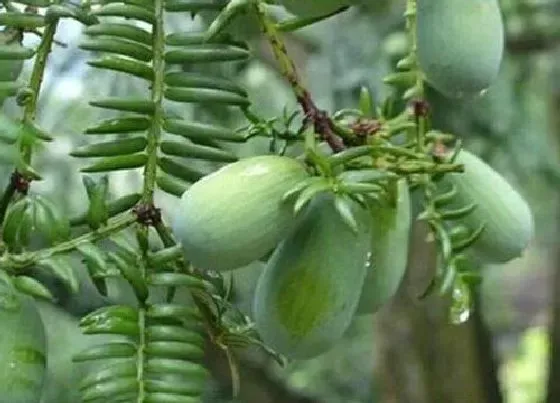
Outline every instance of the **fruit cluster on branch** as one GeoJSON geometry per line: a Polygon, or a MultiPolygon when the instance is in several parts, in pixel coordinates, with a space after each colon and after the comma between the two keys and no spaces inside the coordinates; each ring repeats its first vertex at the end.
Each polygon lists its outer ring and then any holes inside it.
{"type": "Polygon", "coordinates": [[[80,6],[46,0],[1,1],[0,7],[0,103],[12,97],[23,110],[20,118],[0,116],[1,160],[13,167],[13,175],[0,199],[0,321],[13,330],[0,336],[0,349],[12,349],[19,341],[34,359],[9,372],[0,364],[0,394],[13,403],[39,401],[45,374],[46,343],[42,323],[29,296],[55,301],[55,295],[42,278],[55,278],[70,294],[80,291],[77,270],[85,269],[100,295],[110,295],[109,280],[123,279],[136,296],[135,304],[110,304],[86,315],[79,324],[85,334],[103,335],[105,341],[78,354],[75,361],[101,363],[87,373],[79,387],[86,402],[200,402],[209,373],[203,364],[204,344],[208,338],[229,357],[235,394],[238,386],[234,349],[256,344],[277,359],[306,359],[327,351],[341,339],[356,315],[375,313],[395,295],[407,268],[410,229],[414,220],[426,220],[438,248],[437,270],[429,290],[452,296],[452,321],[465,321],[471,308],[470,291],[481,280],[476,265],[506,262],[521,255],[534,234],[533,216],[525,200],[506,180],[478,157],[463,148],[455,136],[432,127],[425,88],[427,84],[447,97],[478,97],[493,83],[500,69],[504,43],[503,24],[497,0],[408,0],[404,15],[410,50],[385,80],[394,93],[378,104],[364,87],[355,107],[329,113],[321,109],[303,84],[283,43],[282,33],[309,25],[360,4],[352,0],[280,0],[295,17],[280,22],[270,13],[269,1],[251,0],[134,0],[87,2],[80,6]],[[81,170],[88,206],[74,217],[66,217],[55,203],[34,190],[33,182],[43,180],[32,159],[38,144],[48,144],[54,138],[37,123],[37,103],[59,23],[62,18],[74,19],[85,26],[80,48],[97,54],[88,66],[144,81],[150,96],[107,97],[90,101],[91,106],[118,114],[84,130],[83,143],[69,154],[88,161],[81,170]],[[252,53],[240,32],[262,35],[270,44],[280,70],[301,108],[303,119],[297,124],[298,112],[266,120],[253,112],[247,92],[232,80],[202,67],[196,74],[190,67],[218,66],[250,60],[252,53]],[[258,261],[265,263],[254,293],[253,315],[245,316],[230,301],[230,288],[223,274],[258,261]],[[211,122],[184,118],[168,107],[169,103],[223,106],[241,111],[248,123],[237,130],[211,122]],[[109,173],[140,168],[144,180],[140,189],[116,199],[109,196],[109,173]],[[167,31],[166,14],[199,15],[210,24],[206,31],[167,31]],[[270,139],[270,154],[240,159],[228,144],[241,144],[256,136],[270,139]],[[180,198],[174,212],[162,211],[153,198],[158,191],[180,198]],[[23,45],[24,32],[41,36],[36,50],[23,45]],[[30,80],[21,78],[25,60],[33,61],[30,80]],[[285,155],[295,145],[306,151],[295,159],[285,155]],[[192,160],[207,162],[210,173],[195,167],[192,160]],[[189,302],[176,298],[180,292],[189,296],[189,302]]]}

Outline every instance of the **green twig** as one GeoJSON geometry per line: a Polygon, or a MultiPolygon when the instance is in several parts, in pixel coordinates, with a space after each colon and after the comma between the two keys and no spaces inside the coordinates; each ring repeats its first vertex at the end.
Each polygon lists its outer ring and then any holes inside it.
{"type": "Polygon", "coordinates": [[[343,141],[334,133],[330,119],[326,113],[318,108],[314,102],[310,93],[301,82],[294,63],[289,56],[285,45],[273,21],[268,16],[264,4],[258,0],[254,5],[256,14],[263,29],[264,34],[269,42],[271,46],[273,54],[279,65],[280,72],[288,81],[297,100],[306,116],[307,121],[313,124],[316,133],[322,137],[327,142],[334,152],[339,152],[345,149],[343,141]]]}
{"type": "Polygon", "coordinates": [[[148,204],[153,204],[153,199],[155,187],[157,170],[157,152],[162,131],[161,128],[163,123],[164,113],[162,104],[164,89],[165,65],[164,59],[165,43],[164,20],[164,7],[163,0],[155,0],[155,13],[156,21],[153,27],[152,41],[153,53],[153,61],[154,79],[152,87],[152,100],[155,107],[154,113],[152,119],[152,125],[148,134],[148,142],[146,150],[148,158],[144,171],[144,178],[142,202],[148,204]]]}
{"type": "MultiPolygon", "coordinates": [[[[42,39],[38,48],[29,84],[30,94],[26,102],[22,121],[27,124],[32,123],[36,115],[37,102],[43,79],[47,59],[52,47],[56,30],[58,23],[58,19],[46,27],[42,35],[42,39]]],[[[12,177],[5,189],[0,200],[0,223],[2,223],[9,205],[17,189],[16,184],[12,177]]],[[[24,162],[29,165],[31,161],[32,149],[32,144],[23,142],[20,150],[22,154],[24,162]]],[[[3,2],[4,6],[10,11],[19,11],[16,9],[12,10],[11,4],[7,2],[3,2]]],[[[18,175],[17,171],[14,171],[14,175],[18,175]]]]}
{"type": "MultiPolygon", "coordinates": [[[[425,135],[427,127],[426,120],[426,110],[427,106],[423,104],[423,100],[425,91],[424,79],[418,67],[417,63],[415,63],[416,76],[415,91],[416,98],[415,105],[416,129],[416,151],[420,153],[424,152],[425,140],[425,135]]],[[[407,4],[405,13],[406,23],[406,29],[410,43],[410,54],[413,55],[415,60],[417,60],[417,48],[418,44],[417,35],[417,0],[407,0],[407,4]]]]}
{"type": "MultiPolygon", "coordinates": [[[[25,105],[23,120],[24,123],[31,124],[35,120],[36,114],[37,103],[39,96],[44,75],[47,60],[51,50],[59,20],[57,19],[45,27],[40,44],[37,50],[36,57],[29,84],[30,93],[25,105]]],[[[22,144],[21,151],[26,164],[31,164],[32,144],[22,144]]]]}
{"type": "Polygon", "coordinates": [[[146,311],[144,307],[141,307],[138,311],[138,321],[139,333],[137,354],[136,361],[137,374],[138,390],[137,403],[143,403],[145,399],[144,384],[144,376],[145,354],[146,337],[145,333],[146,321],[146,311]]]}
{"type": "Polygon", "coordinates": [[[406,164],[408,163],[400,164],[383,164],[379,167],[400,174],[404,174],[408,175],[413,174],[429,174],[431,175],[447,173],[460,173],[464,172],[464,165],[460,164],[449,164],[427,163],[414,163],[406,164]]]}
{"type": "MultiPolygon", "coordinates": [[[[161,223],[161,216],[154,206],[154,195],[156,184],[158,149],[162,131],[164,112],[162,103],[164,90],[165,63],[164,58],[165,47],[164,12],[164,0],[154,0],[154,7],[155,21],[153,25],[152,38],[153,64],[154,78],[152,86],[152,101],[155,107],[150,129],[147,136],[147,144],[146,151],[148,158],[144,170],[144,178],[141,203],[156,213],[157,219],[151,223],[139,222],[137,226],[137,238],[139,242],[143,259],[147,263],[147,256],[149,250],[148,225],[157,225],[161,223]]],[[[146,320],[145,316],[146,308],[145,304],[141,301],[138,319],[139,336],[136,369],[137,389],[138,393],[136,399],[137,403],[143,403],[146,398],[146,393],[144,379],[144,369],[146,357],[145,352],[146,342],[146,320]]],[[[143,278],[147,277],[147,265],[143,264],[141,269],[143,278]]]]}
{"type": "Polygon", "coordinates": [[[84,243],[95,242],[106,238],[132,225],[138,219],[135,215],[128,212],[120,215],[109,221],[107,225],[97,230],[89,232],[83,235],[65,242],[55,245],[51,247],[35,251],[27,252],[16,255],[6,254],[0,258],[0,268],[4,269],[8,271],[15,272],[25,269],[42,260],[47,259],[55,255],[72,251],[84,243]]]}

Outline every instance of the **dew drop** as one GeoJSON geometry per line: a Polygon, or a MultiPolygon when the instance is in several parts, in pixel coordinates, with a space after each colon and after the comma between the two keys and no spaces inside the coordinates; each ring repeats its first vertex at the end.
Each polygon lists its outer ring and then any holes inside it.
{"type": "Polygon", "coordinates": [[[458,277],[455,283],[452,293],[452,302],[449,314],[451,323],[456,325],[466,323],[469,319],[472,312],[472,297],[471,292],[467,284],[459,277],[458,277]]]}
{"type": "Polygon", "coordinates": [[[369,270],[372,268],[373,264],[372,260],[373,256],[371,252],[368,252],[366,259],[366,269],[369,270]]]}
{"type": "Polygon", "coordinates": [[[478,93],[479,98],[480,97],[481,97],[487,94],[489,90],[489,88],[486,88],[482,90],[478,93]]]}

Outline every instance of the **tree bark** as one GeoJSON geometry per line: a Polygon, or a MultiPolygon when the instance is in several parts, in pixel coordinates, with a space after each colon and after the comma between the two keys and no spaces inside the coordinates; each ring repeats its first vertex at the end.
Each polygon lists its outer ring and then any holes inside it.
{"type": "Polygon", "coordinates": [[[482,314],[482,306],[479,292],[475,296],[475,309],[472,316],[473,327],[475,342],[478,347],[479,376],[481,380],[488,402],[494,402],[499,403],[504,401],[504,398],[499,381],[499,366],[492,341],[492,334],[486,323],[482,314]]]}
{"type": "MultiPolygon", "coordinates": [[[[549,368],[546,403],[556,403],[560,402],[560,265],[558,262],[554,274],[552,298],[552,307],[551,322],[549,328],[550,351],[549,360],[549,368]]],[[[560,262],[560,255],[557,261],[560,262]]]]}
{"type": "MultiPolygon", "coordinates": [[[[552,295],[549,331],[549,345],[550,345],[547,389],[546,396],[546,403],[555,403],[560,402],[560,251],[557,252],[551,291],[552,295]]],[[[554,134],[556,141],[560,138],[560,117],[557,113],[551,112],[551,127],[555,128],[554,134]]],[[[560,107],[560,92],[556,91],[551,98],[552,111],[557,111],[560,107]]],[[[551,184],[560,184],[558,176],[558,170],[552,168],[549,177],[551,184]]]]}
{"type": "Polygon", "coordinates": [[[449,323],[447,315],[447,301],[437,295],[419,301],[417,297],[428,282],[434,266],[434,255],[433,245],[426,243],[426,229],[423,224],[415,225],[408,272],[402,287],[392,303],[382,310],[376,319],[382,340],[379,351],[383,363],[378,371],[381,381],[382,403],[473,403],[499,403],[503,401],[500,391],[490,333],[484,323],[480,314],[480,305],[476,306],[477,310],[466,324],[454,325],[449,323]]]}

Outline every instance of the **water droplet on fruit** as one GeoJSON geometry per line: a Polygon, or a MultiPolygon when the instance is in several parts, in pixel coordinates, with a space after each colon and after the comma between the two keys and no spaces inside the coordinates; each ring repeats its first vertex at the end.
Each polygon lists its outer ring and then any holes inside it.
{"type": "Polygon", "coordinates": [[[489,90],[489,88],[486,88],[482,90],[478,93],[479,98],[480,97],[481,97],[485,95],[486,95],[489,90]]]}
{"type": "Polygon", "coordinates": [[[372,260],[373,256],[371,252],[368,252],[366,259],[366,269],[369,270],[372,268],[373,264],[372,260]]]}

